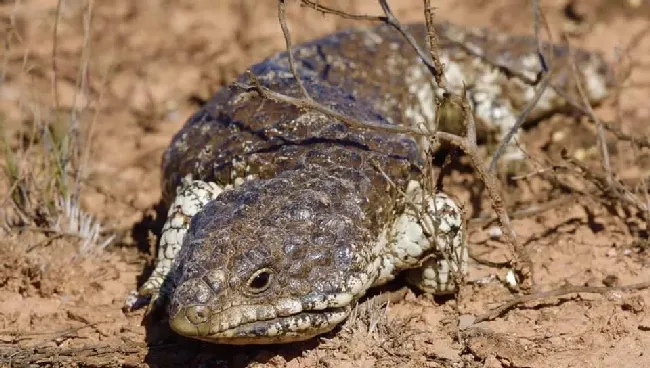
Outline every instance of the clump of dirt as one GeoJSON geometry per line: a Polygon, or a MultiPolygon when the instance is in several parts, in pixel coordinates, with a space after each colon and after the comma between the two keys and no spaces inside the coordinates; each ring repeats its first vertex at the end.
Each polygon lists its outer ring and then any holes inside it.
{"type": "Polygon", "coordinates": [[[0,286],[5,292],[14,293],[22,295],[31,295],[38,294],[43,276],[42,271],[38,265],[23,256],[22,252],[15,252],[8,248],[3,254],[3,258],[0,264],[0,286]]]}
{"type": "MultiPolygon", "coordinates": [[[[641,209],[647,205],[648,149],[629,141],[628,136],[648,141],[650,110],[646,104],[650,74],[642,67],[650,61],[649,23],[646,2],[558,1],[542,5],[553,41],[561,40],[560,32],[568,32],[571,44],[602,53],[616,71],[619,87],[595,114],[616,131],[606,132],[613,174],[628,190],[617,193],[603,186],[598,176],[604,172],[598,150],[598,126],[581,114],[556,115],[528,128],[521,137],[531,157],[527,165],[504,180],[505,200],[518,236],[533,261],[536,287],[543,292],[564,287],[591,287],[593,292],[570,292],[534,298],[490,316],[493,309],[518,297],[502,285],[511,253],[490,222],[491,211],[475,175],[454,172],[446,178],[446,187],[457,192],[471,214],[470,237],[473,258],[469,281],[456,298],[438,299],[406,289],[404,298],[382,304],[368,298],[344,325],[322,338],[282,346],[226,347],[185,339],[171,332],[163,321],[143,320],[144,311],[126,314],[121,310],[127,294],[141,284],[150,264],[160,228],[161,155],[172,137],[198,105],[252,64],[285,48],[275,3],[250,0],[207,1],[66,1],[25,0],[0,2],[0,27],[5,35],[6,51],[0,58],[0,126],[10,148],[1,155],[6,176],[0,183],[1,193],[17,193],[9,158],[14,156],[26,177],[39,179],[49,194],[62,185],[50,176],[62,161],[43,163],[51,152],[62,152],[67,142],[43,134],[55,128],[74,132],[80,152],[70,150],[75,165],[83,169],[79,178],[79,207],[103,224],[102,239],[117,236],[108,248],[85,253],[80,250],[83,234],[41,227],[54,222],[9,221],[0,231],[0,366],[35,366],[400,367],[650,367],[650,292],[644,287],[603,291],[602,287],[632,285],[650,281],[647,222],[641,209]]],[[[532,34],[531,7],[516,0],[437,2],[436,17],[465,25],[484,26],[510,32],[532,34]]],[[[322,14],[289,1],[288,17],[294,43],[311,40],[341,28],[368,24],[322,14]]],[[[382,14],[376,1],[331,1],[319,3],[359,14],[382,14]]],[[[422,21],[422,1],[392,1],[395,13],[403,22],[422,21]]],[[[0,197],[2,217],[17,217],[11,196],[0,197]]],[[[48,197],[35,203],[51,209],[55,199],[48,197]]]]}

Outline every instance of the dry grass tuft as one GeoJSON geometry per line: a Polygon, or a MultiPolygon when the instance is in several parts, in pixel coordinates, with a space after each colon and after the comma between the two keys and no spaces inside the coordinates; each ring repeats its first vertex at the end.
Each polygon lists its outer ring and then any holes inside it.
{"type": "MultiPolygon", "coordinates": [[[[106,234],[100,222],[81,208],[79,200],[88,173],[87,164],[89,158],[94,117],[86,101],[90,101],[88,89],[88,75],[91,46],[91,29],[93,1],[87,0],[79,10],[79,15],[83,24],[84,36],[76,71],[75,88],[71,106],[62,106],[59,100],[59,77],[57,61],[58,47],[58,27],[64,5],[62,1],[58,3],[52,31],[52,100],[48,105],[32,101],[30,96],[20,96],[21,114],[20,121],[10,121],[0,115],[0,151],[2,155],[2,166],[7,193],[0,199],[5,231],[35,231],[75,238],[79,240],[79,254],[85,256],[101,251],[113,241],[114,235],[106,234]]],[[[22,3],[17,0],[13,9],[6,22],[5,53],[0,65],[0,87],[4,85],[4,76],[9,74],[9,59],[21,53],[24,61],[19,74],[28,77],[33,71],[26,68],[31,56],[30,45],[23,44],[17,19],[22,3]]]]}

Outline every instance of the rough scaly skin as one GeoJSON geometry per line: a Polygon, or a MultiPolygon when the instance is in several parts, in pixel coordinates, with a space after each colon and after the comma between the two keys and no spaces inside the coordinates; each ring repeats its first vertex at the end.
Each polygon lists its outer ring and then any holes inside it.
{"type": "MultiPolygon", "coordinates": [[[[423,147],[407,135],[352,128],[322,114],[272,102],[234,84],[222,89],[184,125],[164,155],[163,198],[171,204],[155,272],[139,292],[144,295],[170,294],[169,311],[171,328],[184,335],[219,343],[240,344],[282,343],[307,339],[330,330],[345,319],[354,303],[371,287],[384,283],[406,269],[410,283],[428,292],[449,292],[455,285],[448,271],[466,267],[465,227],[457,202],[442,193],[421,196],[423,147]],[[417,219],[410,204],[423,205],[431,216],[427,227],[417,219]]],[[[442,94],[409,45],[389,26],[380,26],[372,29],[341,32],[294,48],[301,81],[314,99],[350,117],[388,124],[436,124],[434,96],[442,94]]],[[[437,28],[448,81],[459,92],[464,81],[477,118],[500,136],[514,123],[519,109],[534,95],[534,88],[516,78],[506,78],[504,70],[515,71],[534,79],[539,68],[534,39],[513,37],[441,24],[437,28]]],[[[289,68],[284,52],[250,68],[264,86],[278,92],[297,97],[301,96],[289,68]]],[[[591,100],[603,99],[611,77],[603,61],[595,55],[575,49],[575,56],[591,100]]],[[[536,119],[565,107],[555,92],[548,90],[530,116],[536,119]]],[[[554,78],[552,85],[571,97],[576,95],[566,71],[554,78]]],[[[408,27],[417,40],[426,40],[423,24],[408,27]]],[[[556,63],[566,59],[567,49],[557,46],[554,50],[556,63]]],[[[247,84],[244,75],[237,82],[247,84]]]]}

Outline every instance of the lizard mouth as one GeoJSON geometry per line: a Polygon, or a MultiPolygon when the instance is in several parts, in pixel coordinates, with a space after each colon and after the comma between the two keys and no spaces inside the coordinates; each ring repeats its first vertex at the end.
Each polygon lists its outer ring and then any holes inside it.
{"type": "Polygon", "coordinates": [[[191,306],[182,308],[169,322],[172,329],[181,335],[214,343],[236,345],[261,344],[278,344],[302,341],[310,339],[320,334],[331,331],[347,317],[351,310],[351,306],[311,311],[303,311],[292,315],[263,320],[256,320],[238,324],[234,326],[223,325],[223,313],[216,314],[199,322],[188,317],[194,313],[191,306]]]}

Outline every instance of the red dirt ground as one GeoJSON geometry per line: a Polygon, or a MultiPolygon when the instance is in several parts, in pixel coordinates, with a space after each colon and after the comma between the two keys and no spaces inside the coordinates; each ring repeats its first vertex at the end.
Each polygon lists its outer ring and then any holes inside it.
{"type": "MultiPolygon", "coordinates": [[[[612,291],[605,293],[577,293],[533,300],[496,318],[462,329],[466,321],[516,297],[497,281],[466,285],[458,298],[439,300],[408,290],[405,299],[381,308],[366,301],[342,328],[322,338],[299,344],[262,347],[223,347],[178,337],[160,321],[143,321],[143,310],[126,315],[120,310],[128,292],[140,285],[153,257],[155,235],[160,229],[156,208],[160,195],[160,156],[171,138],[197,106],[193,101],[206,98],[253,63],[285,47],[273,1],[247,0],[143,1],[95,1],[69,0],[61,3],[54,69],[53,64],[53,31],[57,16],[57,1],[51,0],[0,1],[0,22],[6,42],[0,67],[0,120],[14,153],[20,154],[25,137],[38,119],[53,121],[76,104],[89,106],[79,117],[83,132],[91,134],[90,154],[81,186],[81,206],[118,237],[107,249],[80,257],[78,238],[34,229],[0,228],[0,366],[15,367],[178,367],[650,367],[650,290],[612,291]],[[77,94],[76,80],[81,66],[88,66],[85,92],[77,94]],[[92,13],[88,37],[84,36],[84,14],[92,13]],[[52,81],[56,76],[59,111],[54,99],[52,81]]],[[[643,216],[621,201],[608,201],[605,193],[589,191],[588,178],[572,179],[587,192],[536,214],[515,219],[512,225],[532,258],[538,290],[550,290],[567,285],[586,286],[625,285],[650,281],[648,230],[643,216]]],[[[601,52],[619,73],[620,89],[595,111],[599,117],[639,139],[650,135],[648,96],[650,77],[650,39],[645,36],[650,26],[648,1],[550,0],[541,2],[555,41],[562,31],[572,31],[571,44],[601,52]]],[[[522,137],[538,167],[547,167],[548,158],[560,163],[560,151],[566,147],[569,156],[581,156],[599,173],[596,129],[583,118],[557,115],[529,129],[522,137]]],[[[532,33],[530,4],[514,0],[468,0],[451,2],[433,1],[438,18],[468,25],[487,26],[514,33],[532,33]]],[[[608,134],[614,172],[644,204],[649,201],[635,191],[648,175],[648,152],[608,134]]],[[[512,212],[570,196],[552,188],[547,179],[534,174],[505,186],[507,208],[512,212]]],[[[289,1],[288,16],[294,42],[306,41],[358,23],[316,13],[289,1]]],[[[502,263],[510,254],[502,240],[489,238],[490,227],[473,224],[470,237],[473,255],[485,260],[502,263]]],[[[476,179],[465,173],[449,176],[450,187],[469,204],[479,193],[476,179]]],[[[422,20],[422,1],[391,1],[397,15],[404,21],[422,20]]],[[[381,14],[375,0],[348,1],[321,1],[355,13],[381,14]]],[[[504,276],[506,270],[472,262],[469,280],[487,280],[490,275],[504,276]]],[[[491,213],[484,197],[468,211],[474,217],[491,213]]],[[[36,167],[37,159],[32,154],[22,156],[27,166],[36,167]]],[[[2,195],[2,215],[10,213],[8,195],[2,195]]],[[[0,193],[8,193],[11,185],[6,176],[0,183],[0,193]]],[[[517,175],[535,172],[531,164],[517,175]]]]}

